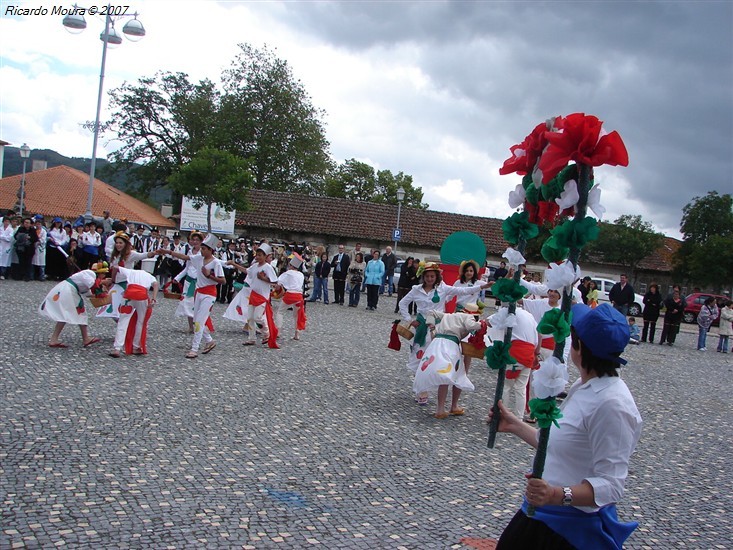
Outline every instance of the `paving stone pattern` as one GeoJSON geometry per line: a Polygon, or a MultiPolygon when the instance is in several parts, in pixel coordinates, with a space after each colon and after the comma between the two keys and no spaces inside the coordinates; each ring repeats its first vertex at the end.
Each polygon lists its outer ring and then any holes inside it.
{"type": "MultiPolygon", "coordinates": [[[[468,548],[461,541],[497,538],[518,507],[533,453],[528,446],[502,433],[494,450],[487,449],[485,418],[494,392],[495,374],[475,362],[470,375],[478,390],[462,399],[468,415],[439,421],[432,417],[434,401],[422,408],[414,404],[406,362],[407,346],[397,353],[386,348],[395,298],[382,297],[377,312],[337,305],[308,304],[309,327],[298,343],[291,340],[292,318],[288,315],[281,349],[245,348],[240,327],[221,318],[225,306],[215,305],[217,349],[194,360],[183,359],[189,343],[185,321],[173,316],[175,301],[161,300],[152,318],[148,357],[108,358],[114,328],[113,321],[92,319],[90,329],[104,341],[88,349],[82,348],[78,328],[67,326],[61,338],[72,347],[52,350],[45,345],[53,325],[34,312],[52,283],[3,281],[0,285],[1,358],[0,453],[1,547],[266,548],[468,548]]],[[[630,346],[624,374],[645,420],[641,441],[631,463],[626,496],[618,508],[622,519],[639,521],[640,526],[627,542],[626,548],[730,548],[733,537],[730,454],[733,437],[730,396],[724,395],[733,371],[733,354],[695,352],[695,327],[687,326],[675,347],[652,345],[630,346]]],[[[717,336],[710,336],[709,350],[717,346],[717,336]]]]}

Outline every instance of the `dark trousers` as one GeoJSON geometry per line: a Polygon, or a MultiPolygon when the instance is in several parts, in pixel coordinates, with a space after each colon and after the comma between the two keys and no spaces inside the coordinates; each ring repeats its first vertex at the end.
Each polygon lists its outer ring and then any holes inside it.
{"type": "Polygon", "coordinates": [[[380,285],[375,285],[367,284],[367,307],[376,309],[378,303],[379,297],[379,291],[380,285]]]}
{"type": "Polygon", "coordinates": [[[660,339],[660,345],[666,342],[672,344],[676,341],[676,336],[679,331],[680,326],[679,321],[669,321],[665,320],[660,339]]]}
{"type": "MultiPolygon", "coordinates": [[[[399,287],[398,285],[397,290],[397,301],[394,312],[398,314],[399,308],[399,303],[407,294],[411,289],[410,287],[399,287]]],[[[410,309],[412,309],[412,305],[411,303],[410,309]]]]}
{"type": "Polygon", "coordinates": [[[346,283],[345,279],[339,279],[333,278],[334,292],[334,303],[344,304],[345,288],[346,283]]]}
{"type": "Polygon", "coordinates": [[[361,283],[355,283],[351,285],[349,299],[349,306],[358,306],[360,299],[360,293],[361,283]]]}
{"type": "Polygon", "coordinates": [[[656,325],[656,321],[650,321],[644,320],[641,341],[646,343],[647,339],[648,334],[648,341],[653,344],[655,333],[656,325]]]}
{"type": "Polygon", "coordinates": [[[508,524],[497,543],[496,550],[523,550],[527,549],[538,550],[571,550],[575,548],[562,537],[542,522],[528,518],[520,509],[508,524]]]}
{"type": "Polygon", "coordinates": [[[27,252],[22,253],[18,253],[17,274],[13,277],[17,280],[22,279],[26,281],[29,281],[33,279],[33,268],[32,261],[34,252],[32,249],[27,252]]]}

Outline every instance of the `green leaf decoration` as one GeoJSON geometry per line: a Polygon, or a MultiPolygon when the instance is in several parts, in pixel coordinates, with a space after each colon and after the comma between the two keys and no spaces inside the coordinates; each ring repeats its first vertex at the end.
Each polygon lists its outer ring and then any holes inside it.
{"type": "Polygon", "coordinates": [[[511,244],[517,244],[521,235],[526,241],[535,238],[539,233],[539,228],[534,224],[529,221],[529,217],[527,212],[523,211],[514,213],[503,222],[502,227],[504,239],[511,244]]]}
{"type": "Polygon", "coordinates": [[[524,297],[528,292],[528,290],[513,279],[506,279],[502,278],[495,282],[492,288],[493,295],[502,302],[515,302],[524,297]]]}
{"type": "Polygon", "coordinates": [[[556,308],[549,310],[544,314],[537,327],[537,331],[542,334],[551,334],[557,343],[566,339],[570,334],[570,323],[572,319],[572,312],[568,312],[568,320],[561,309],[556,308]]]}
{"type": "Polygon", "coordinates": [[[534,398],[529,401],[529,405],[531,417],[537,420],[537,423],[540,428],[550,428],[552,424],[559,428],[558,419],[564,417],[557,406],[554,398],[546,399],[534,398]]]}
{"type": "Polygon", "coordinates": [[[497,370],[504,366],[516,364],[517,360],[510,355],[509,351],[511,347],[511,342],[508,346],[505,342],[496,340],[493,344],[485,350],[484,355],[487,364],[492,370],[497,370]]]}
{"type": "Polygon", "coordinates": [[[599,229],[596,218],[586,217],[580,220],[575,218],[566,221],[561,225],[552,230],[552,234],[558,247],[582,249],[581,248],[590,241],[596,240],[599,234],[599,229]]]}
{"type": "Polygon", "coordinates": [[[567,248],[558,246],[557,242],[554,236],[550,236],[541,247],[541,256],[549,263],[561,262],[568,258],[570,250],[567,248]]]}
{"type": "Polygon", "coordinates": [[[528,174],[523,177],[522,184],[525,190],[525,200],[531,204],[536,206],[541,197],[540,191],[534,184],[531,175],[528,174]]]}

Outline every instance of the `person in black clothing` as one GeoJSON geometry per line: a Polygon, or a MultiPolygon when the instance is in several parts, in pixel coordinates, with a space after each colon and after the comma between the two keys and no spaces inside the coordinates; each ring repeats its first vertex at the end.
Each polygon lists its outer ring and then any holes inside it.
{"type": "Polygon", "coordinates": [[[38,240],[38,234],[31,218],[25,217],[15,233],[15,248],[18,258],[18,269],[14,277],[17,281],[21,279],[28,281],[32,280],[33,270],[32,261],[35,251],[36,244],[38,240]]]}
{"type": "Polygon", "coordinates": [[[628,282],[626,274],[620,274],[620,281],[614,285],[609,293],[608,297],[614,308],[625,316],[628,316],[628,309],[634,302],[634,289],[628,282]]]}
{"type": "MultiPolygon", "coordinates": [[[[399,313],[399,302],[411,289],[414,285],[418,284],[418,279],[416,275],[417,267],[414,258],[410,256],[404,262],[398,282],[397,293],[397,301],[394,313],[399,313]]],[[[413,304],[411,304],[411,310],[412,308],[413,304]]]]}
{"type": "Polygon", "coordinates": [[[591,277],[585,276],[581,282],[577,287],[580,293],[583,304],[588,305],[588,300],[587,296],[590,289],[591,277]]]}
{"type": "Polygon", "coordinates": [[[333,270],[332,275],[334,283],[334,303],[337,304],[344,305],[344,300],[346,280],[349,266],[351,262],[349,255],[345,253],[345,248],[343,244],[339,244],[338,248],[338,252],[333,258],[331,262],[331,266],[333,270]]]}
{"type": "Polygon", "coordinates": [[[392,296],[394,289],[394,274],[397,263],[397,258],[395,254],[393,254],[391,246],[387,246],[384,254],[380,257],[385,267],[385,273],[379,289],[379,295],[383,294],[385,290],[385,285],[389,296],[392,296]]]}
{"type": "Polygon", "coordinates": [[[684,312],[685,302],[682,298],[679,290],[675,289],[671,297],[669,297],[663,302],[666,309],[664,317],[664,324],[660,340],[660,345],[666,343],[671,347],[675,342],[677,333],[679,332],[680,325],[684,312]]]}
{"type": "Polygon", "coordinates": [[[643,315],[643,326],[641,342],[646,342],[648,337],[648,342],[653,343],[654,339],[656,324],[660,314],[662,300],[657,283],[651,283],[649,289],[643,299],[644,306],[643,315]]]}
{"type": "Polygon", "coordinates": [[[328,289],[328,276],[330,272],[331,266],[326,252],[321,254],[320,260],[314,267],[313,271],[314,289],[308,302],[317,302],[321,297],[321,293],[323,293],[324,304],[329,304],[328,289]]]}

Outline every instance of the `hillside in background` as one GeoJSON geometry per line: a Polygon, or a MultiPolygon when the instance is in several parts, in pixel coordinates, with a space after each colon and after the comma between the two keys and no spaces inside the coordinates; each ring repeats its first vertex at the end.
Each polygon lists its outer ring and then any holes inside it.
{"type": "MultiPolygon", "coordinates": [[[[96,178],[118,189],[152,205],[158,207],[163,203],[170,201],[171,193],[168,189],[155,189],[151,195],[140,195],[136,190],[139,183],[130,170],[126,169],[115,169],[116,165],[101,158],[97,158],[95,173],[96,178]]],[[[67,157],[55,151],[47,149],[32,149],[26,168],[30,172],[33,160],[45,160],[48,168],[64,165],[79,170],[88,174],[90,170],[91,162],[90,158],[67,157]]],[[[23,165],[19,147],[6,146],[4,150],[4,161],[2,177],[17,175],[22,173],[23,165]]]]}

